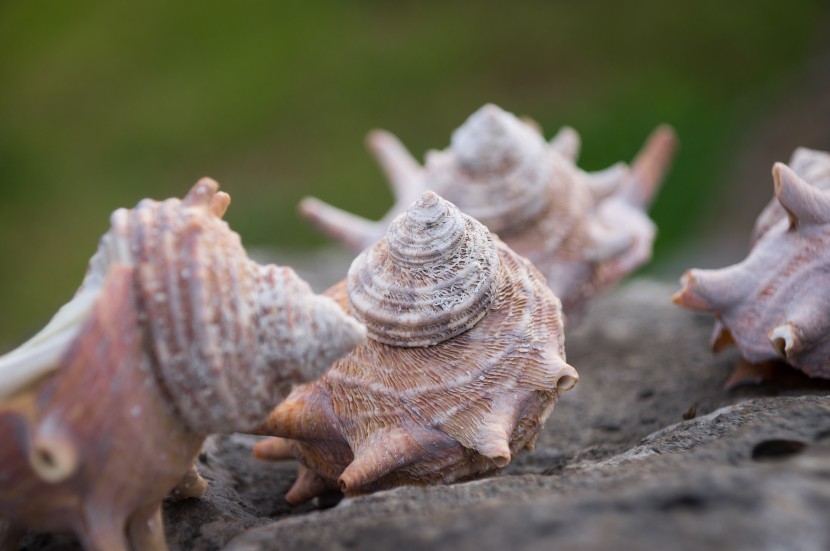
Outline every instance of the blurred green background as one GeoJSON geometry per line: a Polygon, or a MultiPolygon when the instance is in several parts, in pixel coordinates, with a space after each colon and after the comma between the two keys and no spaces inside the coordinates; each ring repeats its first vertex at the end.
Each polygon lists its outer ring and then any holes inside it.
{"type": "MultiPolygon", "coordinates": [[[[538,120],[549,138],[564,123],[576,127],[583,136],[582,166],[593,170],[633,157],[649,131],[664,120],[676,126],[683,149],[652,213],[660,228],[656,263],[695,233],[723,182],[717,179],[770,100],[799,85],[795,77],[827,34],[827,7],[814,0],[673,3],[660,0],[502,3],[498,2],[256,2],[196,3],[99,1],[76,3],[7,0],[0,4],[0,344],[8,348],[40,327],[75,290],[112,210],[148,197],[182,196],[199,176],[212,175],[234,199],[226,218],[247,244],[308,249],[325,242],[296,216],[296,202],[306,193],[366,216],[379,217],[392,202],[383,178],[362,144],[367,131],[378,126],[396,133],[420,159],[426,149],[446,147],[451,131],[486,101],[538,120]]],[[[765,198],[771,195],[771,183],[763,182],[765,198]]]]}

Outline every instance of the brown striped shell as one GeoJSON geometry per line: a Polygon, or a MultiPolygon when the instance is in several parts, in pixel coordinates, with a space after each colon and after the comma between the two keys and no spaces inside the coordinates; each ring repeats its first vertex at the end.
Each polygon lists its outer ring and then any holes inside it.
{"type": "Polygon", "coordinates": [[[579,149],[579,135],[571,128],[563,128],[548,144],[536,127],[493,105],[484,105],[453,133],[449,149],[428,152],[422,168],[391,133],[376,131],[369,135],[369,146],[386,173],[396,195],[396,204],[380,222],[371,222],[311,198],[304,199],[299,211],[321,230],[358,252],[382,238],[392,220],[424,190],[432,190],[487,226],[518,253],[528,258],[544,274],[568,315],[579,312],[589,298],[608,287],[650,259],[656,228],[645,213],[668,169],[677,143],[673,131],[665,125],[654,132],[630,168],[621,162],[605,170],[588,174],[574,165],[579,149]]]}
{"type": "Polygon", "coordinates": [[[40,531],[76,531],[86,549],[166,549],[161,522],[161,500],[175,487],[179,496],[200,496],[206,485],[192,466],[207,433],[251,430],[296,383],[315,377],[365,337],[365,329],[329,298],[315,295],[291,269],[259,265],[249,260],[237,236],[221,218],[230,200],[211,179],[202,179],[183,200],[143,201],[133,210],[116,210],[78,293],[37,336],[0,360],[0,519],[40,531]]]}
{"type": "MultiPolygon", "coordinates": [[[[773,169],[776,209],[767,208],[756,226],[755,241],[746,259],[732,266],[714,270],[688,270],[682,280],[683,288],[674,296],[674,302],[682,307],[714,313],[717,321],[712,343],[716,351],[728,344],[735,344],[745,360],[752,365],[780,359],[813,377],[830,378],[830,293],[827,288],[830,265],[830,190],[811,185],[786,165],[777,162],[773,169]],[[773,222],[773,215],[779,210],[784,215],[773,222]]],[[[829,173],[830,165],[824,164],[823,171],[804,172],[812,175],[829,173]]],[[[830,159],[830,154],[817,154],[815,158],[823,158],[825,163],[830,159]]]]}
{"type": "Polygon", "coordinates": [[[560,393],[574,387],[579,376],[566,362],[560,303],[537,270],[477,222],[428,191],[395,221],[388,235],[355,260],[349,277],[326,293],[359,317],[355,295],[364,281],[390,281],[395,288],[396,302],[379,302],[377,307],[393,321],[397,313],[404,321],[404,331],[394,339],[402,339],[411,330],[411,319],[435,316],[434,335],[427,347],[422,337],[429,324],[419,323],[414,343],[384,344],[374,336],[388,329],[367,319],[369,339],[347,356],[335,362],[330,371],[315,383],[300,386],[272,412],[262,432],[281,437],[260,442],[254,453],[265,460],[296,456],[303,464],[302,473],[286,498],[293,503],[303,502],[330,487],[340,487],[348,496],[400,485],[449,483],[496,473],[522,448],[532,448],[539,430],[549,416],[560,393]],[[466,306],[459,309],[465,331],[445,330],[455,324],[435,301],[433,310],[419,288],[411,292],[418,300],[399,300],[412,281],[418,287],[425,281],[438,288],[456,289],[459,305],[484,304],[484,316],[472,315],[466,306]],[[446,227],[462,228],[470,236],[437,241],[441,257],[430,254],[433,233],[456,235],[446,227]],[[404,250],[418,258],[415,262],[388,259],[404,250]],[[456,279],[451,265],[462,266],[456,272],[469,274],[472,286],[456,279]],[[411,307],[424,308],[412,317],[411,307]],[[494,293],[487,291],[492,277],[494,293]],[[424,246],[411,247],[413,240],[424,246]],[[418,232],[413,237],[403,230],[418,232]],[[452,248],[445,243],[461,243],[452,248]]]}

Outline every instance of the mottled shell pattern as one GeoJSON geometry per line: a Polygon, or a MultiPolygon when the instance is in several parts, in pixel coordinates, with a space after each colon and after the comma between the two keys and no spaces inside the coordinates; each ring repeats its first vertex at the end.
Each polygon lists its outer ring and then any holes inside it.
{"type": "Polygon", "coordinates": [[[249,260],[238,236],[221,218],[231,199],[208,178],[199,181],[183,200],[141,201],[135,209],[119,209],[112,214],[110,230],[103,236],[79,291],[40,334],[0,359],[0,398],[6,397],[58,367],[60,357],[78,333],[95,300],[106,300],[99,295],[110,267],[116,264],[134,268],[140,314],[150,333],[148,343],[159,365],[156,376],[174,401],[174,407],[194,432],[201,434],[245,430],[257,425],[274,404],[288,393],[292,382],[306,381],[322,373],[332,362],[364,337],[365,330],[327,297],[318,296],[289,268],[261,265],[249,260]]]}
{"type": "Polygon", "coordinates": [[[347,279],[326,293],[368,325],[369,339],[339,361],[320,380],[299,387],[271,413],[262,432],[280,437],[259,442],[254,453],[262,459],[298,458],[303,465],[300,476],[285,499],[298,504],[334,486],[351,495],[397,486],[447,483],[484,476],[501,470],[521,448],[532,448],[538,432],[550,414],[560,393],[573,387],[579,379],[575,370],[566,363],[560,302],[546,285],[541,274],[478,222],[432,192],[427,192],[394,221],[387,235],[354,260],[347,279]]]}
{"type": "Polygon", "coordinates": [[[675,133],[666,125],[655,130],[631,167],[620,162],[605,170],[588,174],[574,165],[581,143],[575,130],[565,127],[548,143],[534,124],[520,119],[494,105],[484,105],[453,133],[449,149],[427,152],[425,166],[421,167],[394,136],[381,130],[370,133],[368,143],[390,181],[397,202],[381,221],[372,222],[308,197],[300,205],[300,212],[321,230],[358,252],[383,237],[391,221],[425,190],[432,190],[481,222],[518,253],[528,258],[546,277],[568,315],[579,311],[587,300],[649,260],[656,229],[645,213],[668,169],[676,146],[675,133]]]}
{"type": "Polygon", "coordinates": [[[730,344],[735,344],[746,361],[755,364],[780,359],[813,377],[830,378],[830,292],[827,288],[827,275],[830,271],[830,165],[830,154],[801,149],[794,152],[793,163],[801,174],[781,163],[776,163],[773,172],[776,206],[767,206],[756,224],[752,249],[745,260],[727,268],[712,270],[690,269],[682,278],[683,288],[674,297],[674,303],[687,308],[714,313],[717,320],[711,344],[716,351],[730,344]]]}

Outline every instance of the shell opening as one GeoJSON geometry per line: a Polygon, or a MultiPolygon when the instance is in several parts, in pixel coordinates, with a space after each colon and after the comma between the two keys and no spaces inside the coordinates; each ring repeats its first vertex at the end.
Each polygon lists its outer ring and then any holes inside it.
{"type": "Polygon", "coordinates": [[[491,457],[491,459],[495,465],[499,468],[504,468],[510,463],[511,459],[509,452],[508,454],[499,455],[497,456],[491,457]]]}
{"type": "Polygon", "coordinates": [[[55,437],[51,438],[37,438],[33,444],[29,456],[29,462],[31,467],[40,478],[49,483],[57,483],[65,480],[75,473],[78,466],[78,460],[77,451],[74,445],[63,439],[55,437]]]}
{"type": "Polygon", "coordinates": [[[578,377],[569,374],[560,376],[556,383],[557,390],[562,391],[566,391],[570,390],[575,386],[578,381],[578,377]]]}
{"type": "Polygon", "coordinates": [[[769,334],[769,340],[778,355],[782,358],[786,360],[793,349],[796,340],[792,324],[787,323],[777,327],[769,334]]]}

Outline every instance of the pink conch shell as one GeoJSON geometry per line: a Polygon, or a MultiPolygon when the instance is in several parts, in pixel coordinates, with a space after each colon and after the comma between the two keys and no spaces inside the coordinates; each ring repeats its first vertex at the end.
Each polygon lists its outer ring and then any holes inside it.
{"type": "Polygon", "coordinates": [[[766,208],[761,225],[756,225],[757,238],[747,258],[739,264],[717,270],[689,270],[682,279],[683,288],[673,297],[676,304],[692,309],[714,313],[717,319],[713,344],[716,350],[734,342],[747,362],[756,364],[773,360],[782,360],[813,377],[830,378],[830,293],[825,290],[830,264],[830,192],[810,185],[784,164],[776,163],[773,169],[777,209],[766,208]],[[771,214],[779,209],[783,216],[769,226],[771,214]]]}
{"type": "Polygon", "coordinates": [[[330,371],[315,383],[300,386],[272,412],[261,432],[281,437],[260,442],[254,450],[258,458],[275,459],[295,456],[304,464],[299,478],[285,499],[298,504],[332,487],[340,487],[348,496],[400,485],[449,483],[493,474],[503,468],[520,449],[533,447],[538,431],[549,416],[560,393],[575,386],[579,376],[566,362],[560,303],[537,270],[476,221],[430,191],[425,193],[393,223],[387,236],[361,254],[352,265],[348,278],[326,293],[367,323],[370,338],[347,356],[335,362],[330,371]]]}
{"type": "Polygon", "coordinates": [[[620,162],[605,170],[588,174],[574,164],[580,148],[579,135],[572,128],[564,128],[547,144],[537,127],[493,105],[484,105],[453,133],[449,149],[427,152],[425,167],[421,167],[394,136],[381,130],[370,133],[367,144],[388,177],[397,202],[382,220],[374,223],[311,198],[303,199],[299,211],[321,230],[358,252],[382,238],[392,220],[425,190],[432,190],[487,226],[518,253],[528,258],[544,274],[568,315],[579,311],[587,300],[649,260],[656,229],[645,213],[667,172],[677,144],[673,129],[664,125],[655,130],[631,167],[620,162]]]}
{"type": "Polygon", "coordinates": [[[249,260],[237,236],[221,218],[230,200],[211,179],[200,180],[183,200],[143,201],[133,210],[120,209],[113,214],[111,229],[104,235],[79,292],[35,338],[0,360],[0,518],[40,531],[75,531],[89,550],[165,549],[160,511],[161,499],[180,482],[179,495],[192,496],[203,493],[206,485],[191,466],[207,433],[252,430],[296,382],[311,380],[365,337],[365,329],[329,298],[315,295],[289,268],[259,265],[249,260]]]}

